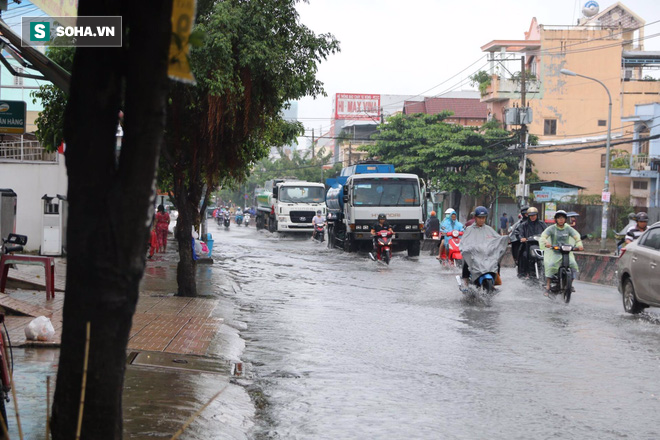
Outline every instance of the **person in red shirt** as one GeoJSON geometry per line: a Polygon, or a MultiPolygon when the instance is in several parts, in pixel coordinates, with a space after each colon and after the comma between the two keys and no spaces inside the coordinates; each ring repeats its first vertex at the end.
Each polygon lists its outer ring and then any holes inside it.
{"type": "Polygon", "coordinates": [[[170,216],[165,210],[162,204],[158,206],[156,216],[155,218],[156,222],[156,232],[158,239],[158,252],[166,252],[168,229],[170,221],[170,216]]]}

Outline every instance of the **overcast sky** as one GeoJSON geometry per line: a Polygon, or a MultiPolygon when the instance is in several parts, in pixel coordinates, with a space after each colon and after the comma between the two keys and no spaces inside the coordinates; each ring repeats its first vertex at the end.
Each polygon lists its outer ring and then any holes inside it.
{"type": "MultiPolygon", "coordinates": [[[[450,90],[472,89],[465,79],[486,63],[485,54],[479,48],[494,39],[523,39],[534,16],[541,25],[566,25],[575,24],[586,0],[483,0],[461,1],[429,0],[310,0],[297,6],[301,22],[317,33],[332,33],[341,42],[341,52],[331,57],[319,66],[318,77],[325,85],[328,98],[304,98],[299,102],[298,117],[308,129],[314,128],[317,136],[320,128],[328,129],[332,110],[332,97],[335,93],[418,94],[447,81],[425,94],[431,96],[450,90]],[[448,79],[478,60],[479,62],[454,79],[448,79]]],[[[645,20],[647,24],[660,20],[660,0],[627,0],[620,2],[645,20]]],[[[660,51],[660,35],[644,40],[645,50],[660,51]]],[[[645,37],[660,33],[660,22],[645,27],[645,37]]],[[[611,0],[599,1],[601,11],[615,3],[611,0]]],[[[301,148],[307,144],[300,138],[301,148]]]]}

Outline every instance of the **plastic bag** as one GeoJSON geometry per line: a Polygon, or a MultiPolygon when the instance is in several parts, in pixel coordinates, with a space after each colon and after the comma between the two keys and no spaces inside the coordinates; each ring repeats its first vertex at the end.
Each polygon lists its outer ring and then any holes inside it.
{"type": "Polygon", "coordinates": [[[26,326],[25,331],[26,338],[29,340],[48,341],[52,339],[55,335],[55,331],[50,319],[45,316],[39,316],[33,320],[26,326]]]}

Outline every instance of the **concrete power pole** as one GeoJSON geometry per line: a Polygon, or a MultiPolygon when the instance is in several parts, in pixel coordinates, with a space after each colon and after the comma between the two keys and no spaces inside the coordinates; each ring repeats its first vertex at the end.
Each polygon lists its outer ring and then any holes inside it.
{"type": "MultiPolygon", "coordinates": [[[[519,204],[521,208],[528,203],[525,186],[526,178],[526,154],[524,151],[519,166],[519,183],[521,190],[521,196],[519,200],[519,204]]],[[[518,113],[520,118],[526,118],[527,113],[526,110],[526,81],[525,60],[525,56],[521,56],[521,105],[518,113]],[[524,117],[523,115],[520,111],[524,112],[524,117]]],[[[526,124],[522,123],[520,131],[520,142],[521,148],[525,149],[527,145],[527,129],[526,124]]],[[[520,122],[526,121],[524,119],[520,122]]]]}
{"type": "Polygon", "coordinates": [[[314,137],[314,128],[312,128],[312,143],[311,147],[312,153],[312,157],[313,159],[315,154],[314,151],[314,145],[315,141],[314,137]]]}

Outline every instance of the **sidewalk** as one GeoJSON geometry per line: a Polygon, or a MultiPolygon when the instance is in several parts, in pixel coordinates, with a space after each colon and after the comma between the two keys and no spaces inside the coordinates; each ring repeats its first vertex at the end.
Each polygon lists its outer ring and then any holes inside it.
{"type": "MultiPolygon", "coordinates": [[[[215,336],[220,330],[223,319],[211,316],[219,301],[213,299],[176,297],[166,290],[159,290],[166,286],[176,288],[176,282],[171,286],[165,272],[176,272],[172,267],[172,257],[179,257],[172,252],[174,245],[168,254],[156,255],[153,260],[148,260],[147,269],[152,275],[145,274],[129,340],[128,350],[148,351],[205,356],[210,355],[209,348],[215,336]],[[158,283],[150,283],[150,278],[154,278],[158,283]]],[[[40,266],[28,266],[20,265],[9,271],[8,286],[18,285],[22,288],[7,288],[5,294],[0,294],[0,307],[9,309],[9,313],[6,317],[6,324],[13,347],[32,346],[47,346],[58,347],[60,343],[66,274],[66,259],[56,257],[55,278],[55,286],[56,292],[54,300],[46,300],[43,270],[40,266]],[[26,341],[24,328],[35,317],[40,315],[49,316],[57,333],[51,343],[26,341]]]]}

